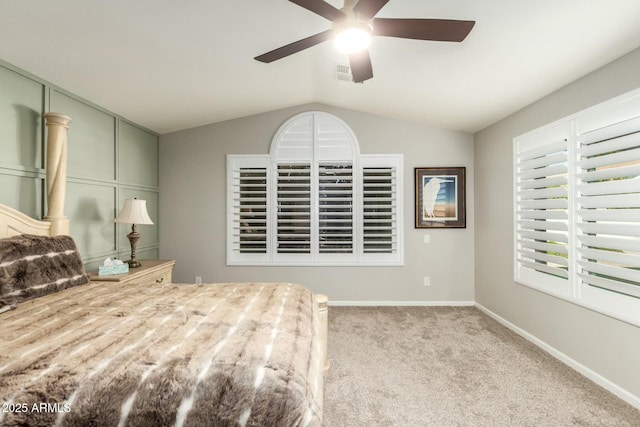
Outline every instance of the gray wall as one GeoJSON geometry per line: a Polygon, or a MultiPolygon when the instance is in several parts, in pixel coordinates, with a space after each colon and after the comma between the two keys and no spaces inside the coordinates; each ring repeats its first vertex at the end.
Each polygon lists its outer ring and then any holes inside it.
{"type": "Polygon", "coordinates": [[[640,50],[636,50],[603,68],[580,79],[475,135],[476,264],[475,277],[477,302],[580,363],[635,395],[640,397],[640,328],[619,321],[515,283],[513,279],[513,181],[512,139],[516,136],[621,94],[640,87],[640,50]]]}
{"type": "Polygon", "coordinates": [[[108,256],[129,259],[130,245],[126,236],[131,226],[114,224],[113,219],[126,198],[136,197],[147,200],[149,214],[156,224],[138,227],[143,239],[139,240],[137,258],[157,258],[159,245],[157,222],[159,193],[158,178],[158,135],[133,124],[114,114],[9,64],[0,62],[0,202],[36,218],[43,218],[46,208],[44,198],[44,158],[46,134],[42,113],[51,111],[63,113],[72,118],[68,134],[68,169],[65,214],[70,220],[70,233],[76,242],[88,270],[94,269],[108,256]]]}
{"type": "Polygon", "coordinates": [[[282,281],[302,283],[313,291],[326,293],[332,301],[474,301],[474,194],[473,137],[468,134],[418,125],[319,104],[310,104],[163,135],[160,139],[160,184],[161,192],[160,211],[163,219],[160,229],[162,244],[160,257],[175,259],[174,281],[193,283],[195,276],[202,276],[204,282],[255,281],[282,281]],[[363,154],[386,153],[404,153],[404,209],[405,265],[401,267],[229,267],[225,265],[226,253],[225,217],[226,154],[267,154],[273,136],[282,123],[295,114],[311,110],[326,111],[344,120],[354,131],[363,154]],[[467,174],[467,229],[414,229],[414,167],[465,166],[467,174]],[[431,277],[431,287],[423,287],[423,276],[431,277]],[[429,234],[431,243],[423,244],[423,234],[429,234]]]}

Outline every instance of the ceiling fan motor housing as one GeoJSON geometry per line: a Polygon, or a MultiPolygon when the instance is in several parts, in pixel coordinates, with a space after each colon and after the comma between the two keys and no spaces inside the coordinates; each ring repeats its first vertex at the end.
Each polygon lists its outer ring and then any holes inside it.
{"type": "Polygon", "coordinates": [[[348,17],[343,20],[333,23],[334,39],[335,46],[341,51],[348,53],[360,52],[370,46],[372,34],[372,20],[361,20],[357,18],[350,18],[348,17]]]}
{"type": "Polygon", "coordinates": [[[373,70],[368,49],[372,35],[387,37],[433,41],[462,42],[474,26],[475,21],[467,21],[444,19],[406,18],[376,18],[375,16],[390,0],[344,0],[344,7],[340,10],[323,0],[288,0],[332,22],[332,28],[265,53],[254,58],[258,61],[268,63],[280,59],[329,40],[333,38],[338,49],[348,53],[350,67],[354,82],[360,83],[373,77],[373,70]],[[354,37],[346,49],[339,46],[342,37],[354,37]]]}

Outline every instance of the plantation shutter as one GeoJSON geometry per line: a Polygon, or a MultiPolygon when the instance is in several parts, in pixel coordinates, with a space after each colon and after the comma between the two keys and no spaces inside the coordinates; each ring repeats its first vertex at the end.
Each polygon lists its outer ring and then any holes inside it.
{"type": "Polygon", "coordinates": [[[577,188],[577,228],[579,277],[584,284],[640,298],[640,116],[582,134],[578,137],[577,188]]]}
{"type": "Polygon", "coordinates": [[[402,155],[361,155],[356,138],[346,123],[334,116],[323,112],[305,112],[297,115],[286,121],[278,130],[273,138],[269,156],[227,155],[227,264],[235,265],[403,265],[402,225],[402,155]]]}
{"type": "Polygon", "coordinates": [[[360,157],[362,197],[362,210],[360,214],[362,231],[361,248],[361,259],[365,262],[377,263],[381,265],[402,262],[403,255],[402,246],[402,217],[401,213],[402,199],[402,157],[389,155],[383,156],[370,155],[360,157]]]}
{"type": "Polygon", "coordinates": [[[363,253],[395,253],[397,249],[397,215],[396,170],[392,167],[364,167],[363,172],[363,253]]]}
{"type": "Polygon", "coordinates": [[[318,239],[319,253],[353,253],[354,243],[353,204],[353,168],[351,163],[321,163],[318,168],[318,239]]]}
{"type": "Polygon", "coordinates": [[[514,139],[515,227],[515,252],[514,273],[516,281],[624,321],[640,326],[640,91],[635,91],[514,139]]]}
{"type": "Polygon", "coordinates": [[[568,207],[568,135],[566,126],[529,139],[516,141],[516,238],[518,273],[521,279],[536,273],[563,279],[568,279],[569,258],[568,241],[569,222],[568,207]]]}
{"type": "Polygon", "coordinates": [[[279,164],[277,182],[277,253],[311,253],[311,168],[309,164],[279,164]]]}
{"type": "Polygon", "coordinates": [[[230,185],[227,203],[229,210],[228,218],[230,223],[227,228],[228,244],[230,248],[228,255],[230,259],[265,259],[268,249],[268,193],[268,159],[264,157],[243,157],[228,158],[227,172],[230,185]]]}

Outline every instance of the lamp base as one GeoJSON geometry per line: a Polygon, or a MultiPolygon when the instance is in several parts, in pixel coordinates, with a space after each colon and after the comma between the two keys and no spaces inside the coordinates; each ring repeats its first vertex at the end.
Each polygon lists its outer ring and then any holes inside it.
{"type": "Polygon", "coordinates": [[[127,263],[129,264],[129,268],[136,268],[141,266],[141,263],[136,260],[136,245],[141,236],[136,229],[136,224],[132,224],[132,230],[127,236],[130,242],[131,250],[131,259],[127,263]]]}
{"type": "Polygon", "coordinates": [[[134,259],[126,261],[126,262],[129,266],[129,268],[137,268],[143,265],[138,261],[134,259]]]}

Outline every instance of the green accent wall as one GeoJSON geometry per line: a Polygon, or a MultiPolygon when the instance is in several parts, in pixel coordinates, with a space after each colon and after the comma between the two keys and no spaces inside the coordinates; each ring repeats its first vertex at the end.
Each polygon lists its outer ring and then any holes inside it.
{"type": "Polygon", "coordinates": [[[112,223],[125,199],[136,197],[147,201],[147,208],[154,225],[137,226],[142,235],[137,248],[137,259],[157,259],[159,251],[158,225],[159,217],[158,148],[159,136],[152,132],[73,94],[0,60],[0,203],[10,206],[38,219],[46,214],[44,157],[46,132],[42,115],[46,112],[56,112],[68,115],[72,120],[68,133],[68,170],[65,214],[70,220],[70,233],[76,242],[88,269],[95,269],[108,257],[129,260],[130,246],[126,235],[131,226],[112,223]]]}

